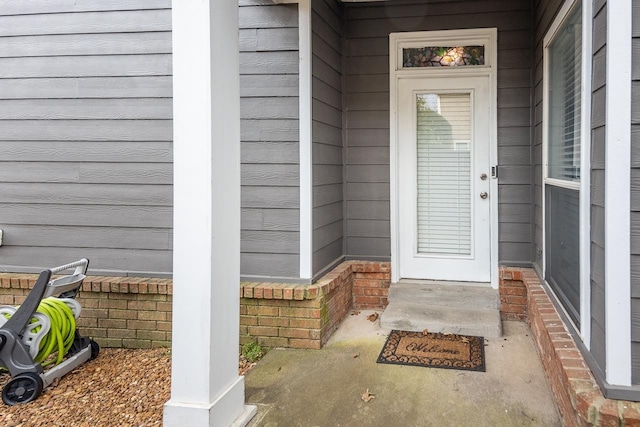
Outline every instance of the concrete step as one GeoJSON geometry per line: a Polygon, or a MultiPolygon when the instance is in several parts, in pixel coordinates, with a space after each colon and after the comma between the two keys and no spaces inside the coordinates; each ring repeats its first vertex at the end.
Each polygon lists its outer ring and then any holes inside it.
{"type": "Polygon", "coordinates": [[[418,303],[426,305],[431,305],[453,307],[469,307],[487,309],[499,309],[500,305],[500,300],[498,291],[488,286],[478,286],[452,285],[445,282],[402,282],[391,285],[389,292],[389,301],[402,301],[418,303]]]}
{"type": "Polygon", "coordinates": [[[499,295],[497,290],[487,287],[452,285],[437,283],[399,283],[391,285],[389,293],[389,304],[381,316],[381,326],[386,329],[393,329],[411,331],[448,332],[458,334],[491,337],[501,337],[501,327],[499,295]]]}

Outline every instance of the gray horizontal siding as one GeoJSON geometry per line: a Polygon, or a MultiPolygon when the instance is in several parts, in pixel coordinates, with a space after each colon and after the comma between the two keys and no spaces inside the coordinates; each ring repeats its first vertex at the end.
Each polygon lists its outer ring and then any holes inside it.
{"type": "Polygon", "coordinates": [[[0,100],[0,120],[117,120],[121,119],[138,120],[170,120],[172,116],[172,100],[165,98],[161,99],[155,98],[146,99],[136,98],[120,99],[42,99],[35,103],[30,99],[0,100]]]}
{"type": "MultiPolygon", "coordinates": [[[[121,166],[130,163],[153,163],[163,166],[171,162],[172,154],[172,141],[104,141],[89,144],[85,141],[29,141],[27,145],[23,140],[2,141],[2,159],[6,162],[16,162],[4,164],[8,167],[16,167],[17,162],[48,162],[53,158],[60,158],[69,163],[82,162],[102,162],[117,163],[121,166]]],[[[90,167],[87,165],[74,165],[74,167],[90,167]]],[[[39,166],[35,164],[30,166],[39,166]]]]}
{"type": "Polygon", "coordinates": [[[67,248],[75,248],[92,247],[117,249],[124,248],[137,250],[141,249],[170,251],[172,243],[172,230],[164,228],[123,227],[75,226],[23,225],[7,224],[3,231],[7,234],[2,243],[11,246],[36,248],[40,247],[53,248],[63,251],[67,248]]]}
{"type": "Polygon", "coordinates": [[[137,249],[90,247],[75,248],[45,247],[15,246],[4,254],[0,271],[10,271],[37,272],[44,268],[63,264],[71,260],[75,260],[85,257],[91,260],[90,269],[91,274],[101,275],[158,276],[162,274],[171,274],[165,270],[172,265],[172,251],[166,251],[137,249]],[[37,265],[25,265],[25,260],[37,261],[37,265]]]}
{"type": "Polygon", "coordinates": [[[171,53],[171,32],[127,33],[77,34],[65,34],[53,35],[4,37],[0,39],[0,57],[30,57],[63,56],[108,55],[141,54],[166,54],[171,53]]]}
{"type": "Polygon", "coordinates": [[[27,79],[23,78],[8,78],[0,79],[0,99],[4,100],[13,99],[76,99],[117,98],[121,99],[132,98],[167,98],[172,96],[171,90],[172,86],[171,76],[160,76],[154,77],[147,76],[143,77],[86,77],[82,78],[72,77],[27,79]]]}
{"type": "Polygon", "coordinates": [[[33,204],[28,202],[20,203],[6,203],[0,204],[0,217],[4,226],[38,225],[45,226],[52,224],[56,226],[96,227],[111,228],[109,227],[122,228],[126,227],[166,229],[166,224],[172,222],[172,205],[160,206],[156,205],[148,206],[132,205],[74,204],[38,203],[37,199],[33,204]]]}
{"type": "Polygon", "coordinates": [[[598,5],[594,3],[593,34],[593,54],[592,63],[594,74],[592,80],[591,155],[591,302],[591,352],[601,371],[605,372],[606,363],[605,294],[605,245],[604,241],[605,229],[604,179],[605,171],[605,102],[602,102],[606,93],[606,78],[605,61],[607,48],[606,43],[606,0],[598,5]]]}
{"type": "Polygon", "coordinates": [[[631,157],[632,161],[631,226],[631,247],[632,259],[631,263],[632,313],[632,384],[636,385],[640,384],[640,193],[635,189],[640,188],[640,74],[637,70],[637,64],[640,64],[640,6],[639,2],[633,2],[632,31],[633,58],[634,70],[632,74],[632,118],[631,122],[632,132],[632,150],[631,157]]]}
{"type": "Polygon", "coordinates": [[[541,269],[542,263],[542,181],[542,111],[543,81],[542,68],[543,39],[554,18],[562,4],[562,0],[541,0],[536,2],[534,10],[535,30],[533,53],[533,79],[534,93],[533,106],[534,110],[533,119],[532,152],[535,171],[534,190],[534,222],[535,226],[534,237],[536,252],[535,261],[541,269]]]}
{"type": "Polygon", "coordinates": [[[0,58],[0,78],[35,78],[58,77],[124,77],[147,76],[166,76],[171,75],[172,66],[171,55],[161,54],[147,54],[143,55],[124,55],[90,56],[86,57],[80,56],[27,57],[21,58],[0,58]]]}
{"type": "Polygon", "coordinates": [[[0,182],[7,183],[62,183],[85,184],[145,184],[149,185],[160,184],[170,185],[172,181],[172,165],[168,163],[131,163],[67,162],[62,161],[56,162],[48,162],[44,161],[36,162],[9,162],[0,169],[0,182]]]}
{"type": "Polygon", "coordinates": [[[313,276],[325,270],[343,255],[344,238],[343,147],[343,100],[342,85],[343,43],[343,7],[335,0],[317,0],[312,3],[312,94],[313,200],[313,276]]]}
{"type": "Polygon", "coordinates": [[[407,2],[387,4],[346,4],[347,24],[346,28],[345,67],[346,178],[347,254],[350,258],[363,257],[390,258],[389,223],[389,47],[388,36],[390,32],[421,31],[451,29],[454,22],[473,23],[472,27],[498,27],[498,153],[500,164],[499,196],[500,232],[499,258],[501,262],[527,262],[533,260],[532,195],[532,176],[530,143],[531,101],[531,17],[530,2],[524,0],[508,2],[487,0],[477,1],[460,1],[444,2],[407,2]]]}
{"type": "Polygon", "coordinates": [[[60,12],[24,15],[0,16],[0,37],[9,36],[28,36],[70,34],[123,33],[131,33],[153,31],[171,31],[171,8],[157,9],[141,6],[139,10],[91,11],[86,11],[82,13],[68,13],[60,12]]]}
{"type": "Polygon", "coordinates": [[[239,17],[240,29],[241,154],[241,275],[246,278],[256,277],[278,279],[299,279],[299,186],[298,27],[297,5],[277,5],[260,1],[240,1],[239,17]]]}
{"type": "Polygon", "coordinates": [[[33,271],[87,256],[91,261],[91,271],[107,274],[170,274],[172,270],[172,151],[171,14],[169,1],[125,1],[102,2],[92,0],[63,1],[0,2],[0,193],[0,226],[5,232],[3,245],[0,249],[0,271],[33,271]]]}
{"type": "Polygon", "coordinates": [[[71,12],[117,11],[148,9],[170,9],[171,5],[171,0],[111,0],[107,2],[103,0],[31,0],[27,2],[17,2],[14,0],[0,0],[0,16],[15,15],[44,14],[71,12]]]}

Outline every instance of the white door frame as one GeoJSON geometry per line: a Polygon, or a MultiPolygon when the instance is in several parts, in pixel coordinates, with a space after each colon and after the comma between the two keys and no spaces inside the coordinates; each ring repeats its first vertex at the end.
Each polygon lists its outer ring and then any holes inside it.
{"type": "MultiPolygon", "coordinates": [[[[395,33],[389,35],[390,97],[390,209],[391,231],[391,279],[394,284],[401,280],[399,269],[399,211],[398,196],[399,192],[398,113],[398,84],[400,79],[457,76],[487,76],[490,81],[490,98],[489,102],[490,112],[490,164],[497,167],[497,28],[492,28],[474,29],[395,33]],[[433,46],[485,45],[485,66],[445,67],[402,68],[401,59],[401,48],[415,45],[433,46]]],[[[498,289],[498,181],[492,174],[490,181],[490,215],[491,287],[498,289]]]]}

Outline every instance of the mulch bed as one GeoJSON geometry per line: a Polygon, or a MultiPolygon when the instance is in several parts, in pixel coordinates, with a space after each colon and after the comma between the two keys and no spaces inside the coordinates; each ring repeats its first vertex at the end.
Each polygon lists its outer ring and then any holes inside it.
{"type": "MultiPolygon", "coordinates": [[[[145,350],[121,349],[102,349],[98,358],[79,367],[61,379],[57,385],[48,387],[39,398],[30,403],[13,406],[5,406],[0,401],[0,427],[48,427],[53,426],[76,427],[123,427],[127,426],[144,427],[162,425],[163,406],[170,398],[171,356],[170,350],[165,348],[145,350]]],[[[239,371],[242,376],[256,364],[240,360],[239,371]]],[[[0,389],[10,380],[9,373],[0,373],[0,389]]]]}

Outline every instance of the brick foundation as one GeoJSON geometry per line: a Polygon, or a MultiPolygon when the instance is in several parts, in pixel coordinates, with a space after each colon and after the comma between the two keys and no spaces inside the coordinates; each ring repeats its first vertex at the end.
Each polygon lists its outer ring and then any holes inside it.
{"type": "Polygon", "coordinates": [[[603,395],[568,330],[550,299],[533,269],[500,268],[500,291],[503,307],[502,314],[503,318],[523,318],[529,322],[547,378],[556,400],[558,409],[564,425],[569,427],[578,426],[640,426],[640,403],[607,399],[603,395]],[[521,297],[523,287],[525,292],[526,305],[523,313],[521,299],[511,299],[512,295],[521,297]]]}
{"type": "MultiPolygon", "coordinates": [[[[77,322],[81,334],[92,337],[103,347],[146,348],[170,346],[171,338],[172,294],[172,281],[168,279],[102,277],[90,276],[85,279],[77,299],[82,306],[82,312],[77,322]]],[[[0,273],[0,305],[18,305],[22,303],[37,280],[38,274],[25,274],[0,273]]]]}
{"type": "MultiPolygon", "coordinates": [[[[312,285],[261,283],[241,283],[240,314],[240,342],[256,341],[268,347],[321,348],[351,309],[382,309],[386,308],[390,277],[390,263],[346,261],[312,285]]],[[[569,332],[533,270],[502,267],[500,271],[499,287],[501,303],[501,315],[503,319],[524,320],[530,323],[540,357],[564,424],[568,426],[623,426],[640,425],[640,403],[606,399],[602,394],[569,332]]],[[[150,348],[171,345],[171,317],[172,283],[170,279],[100,277],[90,277],[85,279],[78,299],[84,308],[78,323],[83,334],[93,337],[102,347],[150,348]]],[[[15,305],[22,303],[37,279],[37,275],[0,273],[0,304],[15,305]]]]}
{"type": "Polygon", "coordinates": [[[527,290],[520,276],[520,271],[516,271],[500,268],[499,286],[499,290],[501,305],[500,311],[502,320],[527,320],[527,290]]]}
{"type": "Polygon", "coordinates": [[[387,303],[387,298],[390,281],[390,264],[383,262],[370,262],[346,261],[313,284],[307,285],[263,283],[241,283],[240,318],[240,340],[241,344],[251,341],[270,347],[308,348],[319,349],[324,345],[351,308],[361,309],[368,308],[383,310],[387,303]]]}
{"type": "MultiPolygon", "coordinates": [[[[349,261],[343,263],[312,285],[268,283],[241,283],[240,318],[240,342],[255,341],[268,347],[321,348],[325,343],[351,308],[370,308],[383,310],[386,306],[390,277],[390,263],[349,261]]],[[[172,293],[172,279],[88,276],[84,281],[78,299],[83,308],[78,324],[82,334],[92,337],[103,347],[145,348],[170,346],[171,337],[172,293]]],[[[22,303],[37,280],[37,274],[0,273],[0,305],[18,305],[22,303]]]]}

